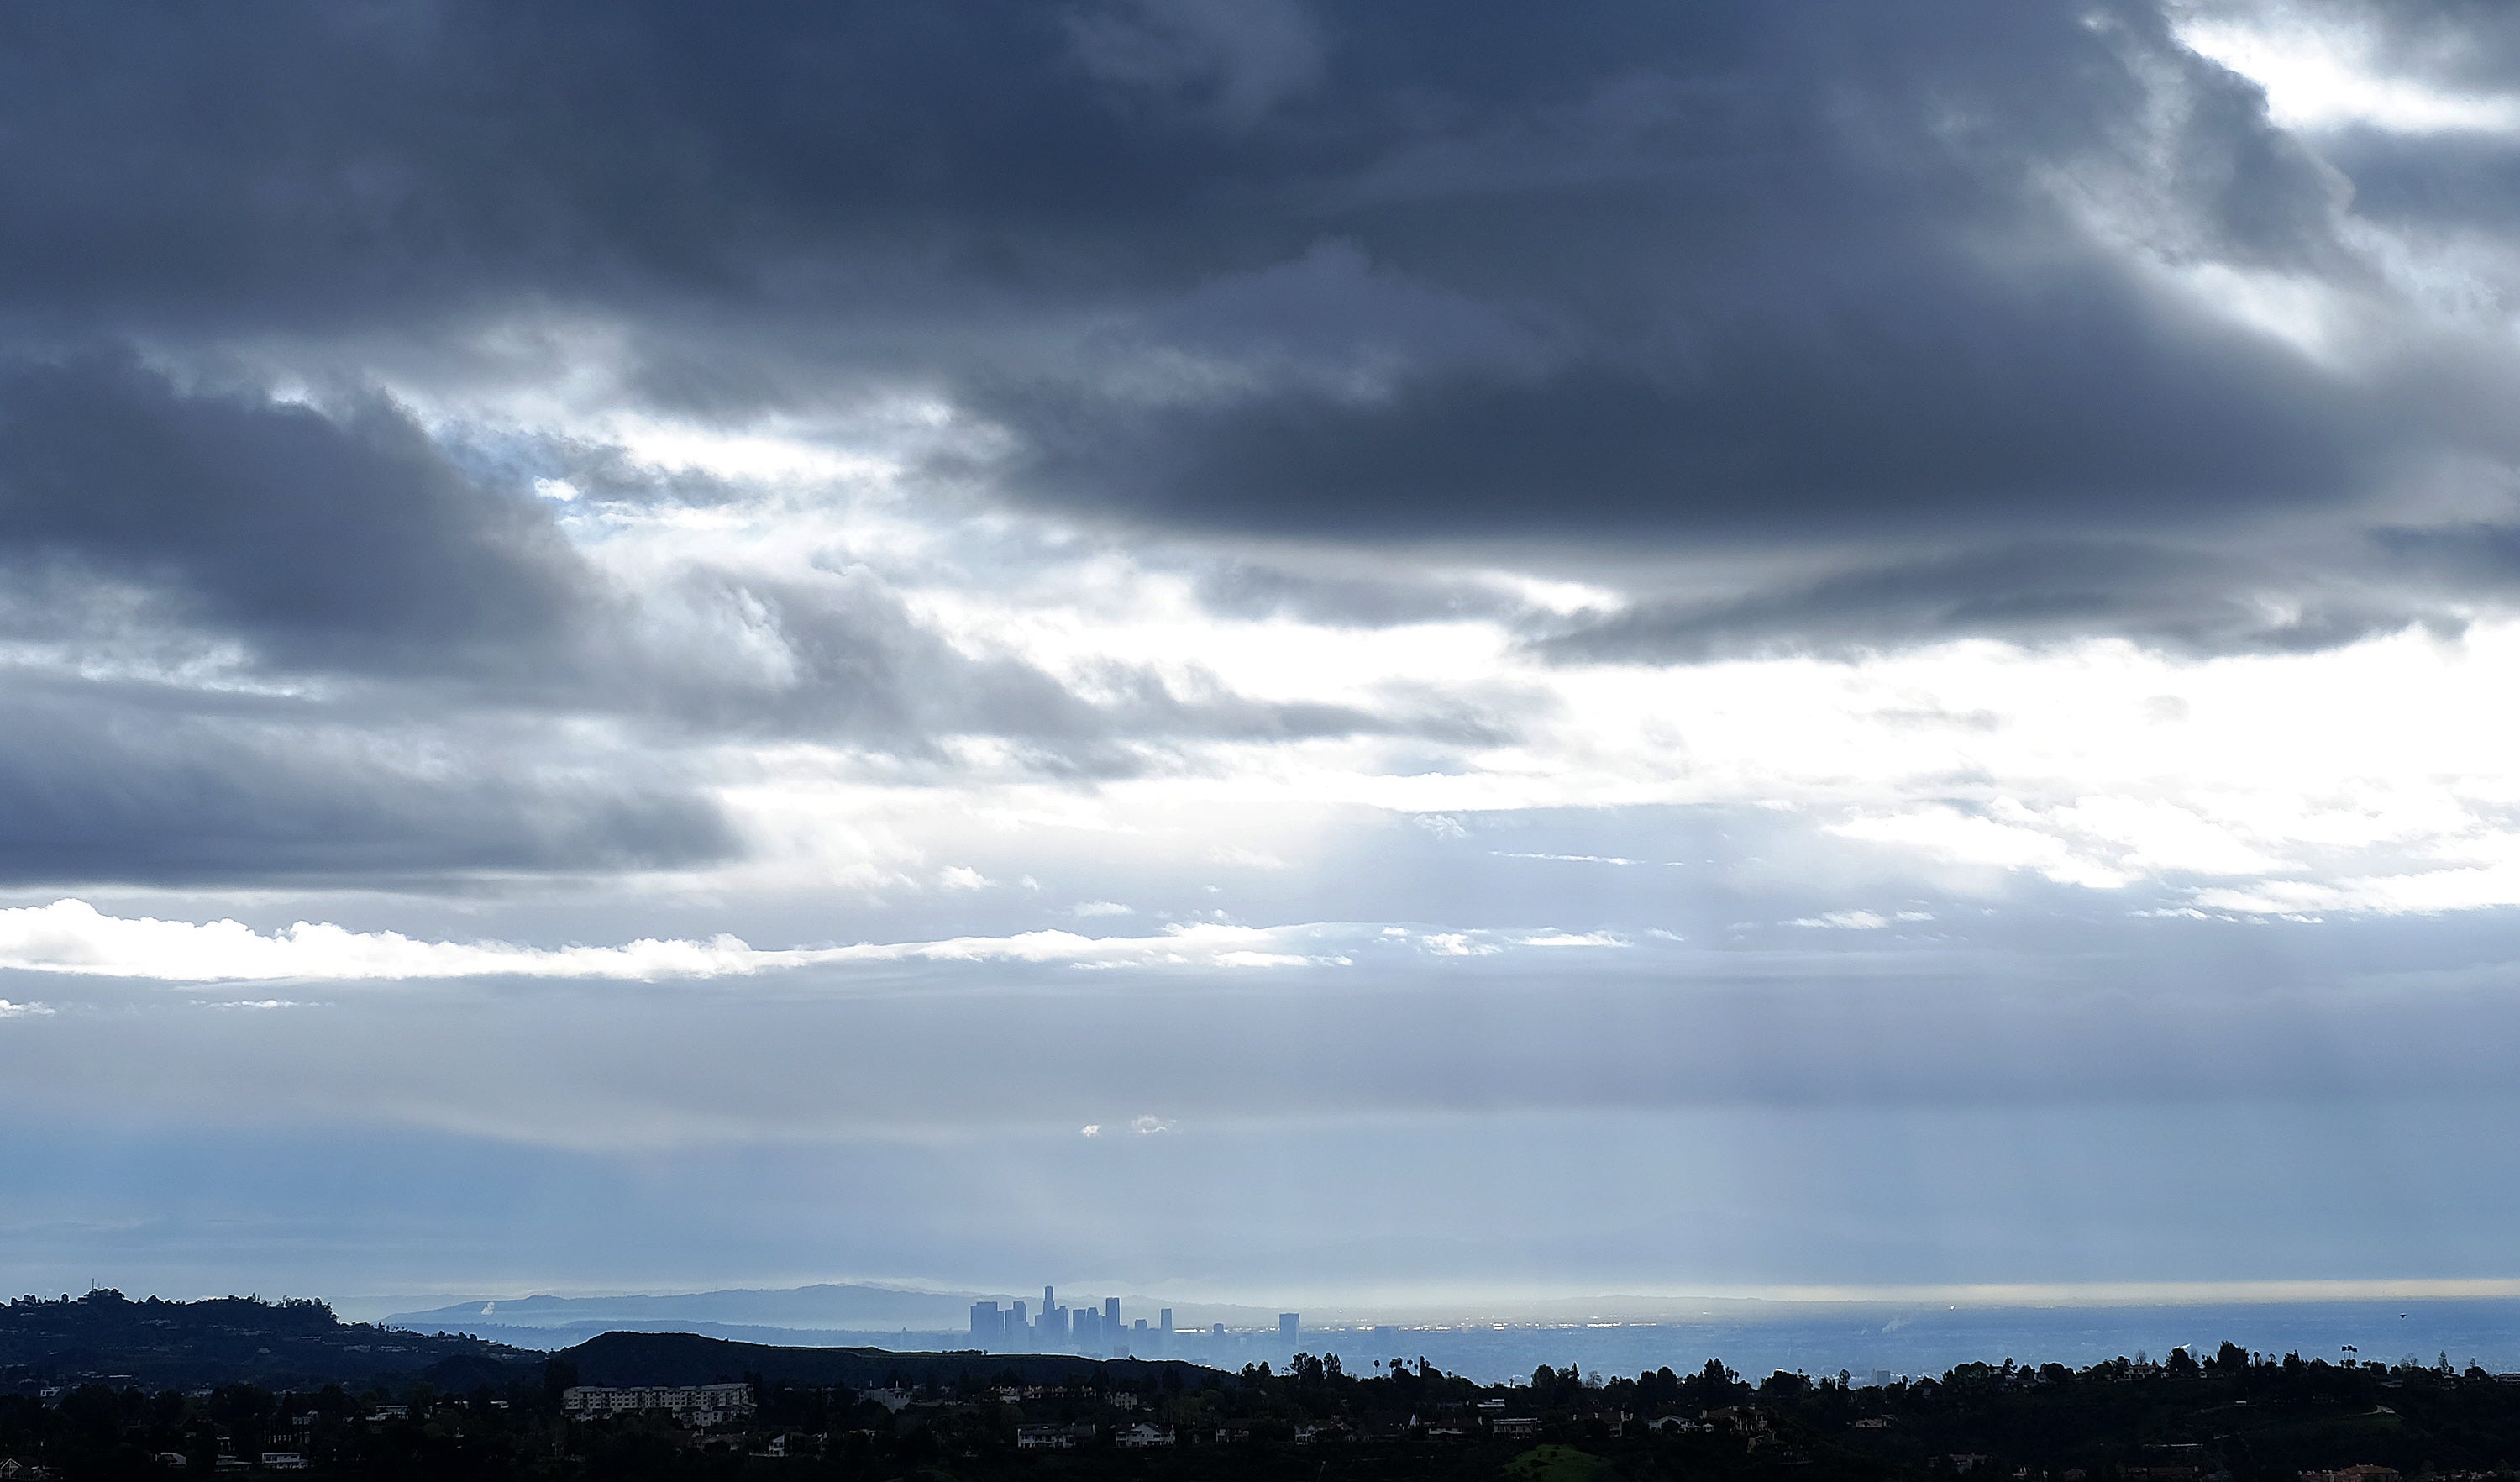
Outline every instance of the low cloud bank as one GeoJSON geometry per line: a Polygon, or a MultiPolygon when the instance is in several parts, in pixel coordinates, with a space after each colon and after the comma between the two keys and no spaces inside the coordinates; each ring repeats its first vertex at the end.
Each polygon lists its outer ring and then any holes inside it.
{"type": "MultiPolygon", "coordinates": [[[[1315,923],[1262,927],[1207,922],[1178,924],[1152,935],[1097,938],[1058,929],[916,942],[761,950],[728,933],[704,940],[642,938],[619,946],[532,947],[511,943],[422,941],[394,932],[357,932],[333,923],[301,921],[265,934],[232,919],[198,922],[111,916],[74,897],[42,906],[0,910],[0,968],[173,981],[434,979],[494,976],[639,980],[716,978],[804,967],[911,962],[1029,964],[1096,968],[1160,967],[1235,969],[1352,966],[1346,946],[1371,939],[1377,944],[1415,946],[1422,939],[1406,927],[1315,923]]],[[[1617,939],[1546,931],[1499,938],[1508,945],[1622,946],[1617,939]]],[[[1461,934],[1422,938],[1439,955],[1461,934]]]]}

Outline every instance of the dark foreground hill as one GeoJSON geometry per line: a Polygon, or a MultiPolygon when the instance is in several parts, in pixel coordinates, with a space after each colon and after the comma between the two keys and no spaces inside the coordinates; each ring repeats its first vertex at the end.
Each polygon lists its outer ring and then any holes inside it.
{"type": "Polygon", "coordinates": [[[0,1379],[8,1383],[71,1384],[92,1380],[155,1390],[244,1382],[274,1389],[313,1389],[330,1382],[357,1386],[399,1379],[427,1379],[441,1388],[467,1388],[540,1370],[544,1355],[462,1335],[426,1335],[361,1324],[343,1324],[324,1301],[231,1297],[190,1302],[127,1299],[118,1290],[101,1289],[76,1298],[22,1297],[0,1308],[0,1379]]]}
{"type": "Polygon", "coordinates": [[[935,1353],[891,1351],[875,1348],[802,1348],[733,1341],[689,1333],[624,1332],[607,1333],[550,1356],[554,1362],[570,1367],[579,1383],[602,1385],[688,1385],[740,1380],[751,1374],[768,1383],[863,1389],[889,1385],[951,1384],[966,1375],[994,1381],[1136,1389],[1150,1379],[1194,1387],[1212,1370],[1178,1361],[1101,1360],[1059,1355],[1010,1355],[967,1351],[935,1353]]]}
{"type": "Polygon", "coordinates": [[[608,1332],[550,1355],[452,1332],[426,1334],[365,1324],[343,1324],[323,1301],[232,1297],[191,1302],[131,1299],[103,1288],[78,1298],[19,1298],[0,1310],[0,1384],[51,1386],[96,1381],[155,1390],[248,1382],[274,1391],[426,1380],[443,1392],[542,1380],[549,1364],[590,1385],[681,1385],[758,1378],[801,1386],[873,1387],[955,1382],[966,1374],[1029,1383],[1134,1387],[1164,1376],[1194,1385],[1205,1370],[1189,1364],[1043,1355],[896,1352],[868,1347],[798,1347],[743,1342],[687,1333],[608,1332]]]}
{"type": "Polygon", "coordinates": [[[194,1476],[284,1468],[356,1482],[2520,1482],[2520,1384],[2478,1369],[2253,1354],[2226,1342],[2209,1358],[2177,1348],[2163,1361],[2117,1359],[2087,1367],[1964,1364],[1940,1376],[1866,1387],[1780,1370],[1754,1385],[1720,1364],[1608,1376],[1540,1366],[1527,1383],[1480,1384],[1419,1362],[1348,1374],[1335,1357],[1298,1355],[1283,1372],[1256,1364],[1232,1376],[1187,1364],[752,1344],[688,1334],[610,1332],[553,1357],[340,1322],[320,1302],[135,1303],[104,1290],[81,1299],[22,1300],[0,1310],[0,1356],[15,1391],[0,1391],[0,1475],[101,1482],[167,1476],[172,1456],[194,1476]],[[700,1418],[668,1411],[588,1419],[567,1413],[570,1383],[680,1385],[745,1380],[752,1404],[700,1418]],[[325,1377],[377,1381],[366,1393],[303,1389],[325,1377]]]}

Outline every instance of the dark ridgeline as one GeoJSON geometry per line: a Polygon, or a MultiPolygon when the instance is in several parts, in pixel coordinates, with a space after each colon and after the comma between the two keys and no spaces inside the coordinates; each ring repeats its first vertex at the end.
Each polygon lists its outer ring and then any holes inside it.
{"type": "Polygon", "coordinates": [[[329,1304],[318,1300],[229,1297],[188,1302],[126,1298],[116,1289],[97,1289],[81,1297],[20,1297],[0,1310],[0,1378],[12,1383],[95,1379],[153,1388],[188,1388],[220,1383],[249,1383],[278,1388],[362,1383],[384,1377],[428,1376],[441,1385],[486,1382],[516,1368],[540,1366],[542,1354],[459,1334],[426,1334],[338,1321],[329,1304]]]}
{"type": "Polygon", "coordinates": [[[2520,1482],[2520,1382],[2473,1369],[2253,1355],[2228,1343],[2202,1362],[2186,1351],[2085,1367],[1963,1364],[1937,1377],[1875,1385],[1779,1371],[1753,1385],[1719,1363],[1613,1378],[1541,1366],[1527,1382],[1486,1386],[1397,1355],[1358,1374],[1328,1355],[1229,1372],[1185,1363],[758,1345],[689,1334],[613,1332],[555,1354],[340,1322],[319,1301],[136,1302],[100,1290],[78,1299],[19,1299],[0,1313],[0,1476],[97,1479],[292,1470],[334,1476],[470,1479],[864,1478],[1361,1478],[1866,1482],[2520,1482]]]}

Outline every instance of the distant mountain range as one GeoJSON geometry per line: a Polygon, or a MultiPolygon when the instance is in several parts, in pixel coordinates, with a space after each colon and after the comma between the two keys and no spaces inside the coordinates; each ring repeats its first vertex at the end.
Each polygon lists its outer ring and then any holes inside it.
{"type": "Polygon", "coordinates": [[[977,1300],[1012,1301],[1005,1294],[907,1290],[863,1284],[829,1283],[782,1290],[732,1289],[682,1294],[571,1297],[546,1295],[455,1304],[384,1317],[383,1325],[423,1331],[485,1331],[490,1325],[508,1329],[659,1330],[694,1331],[705,1328],[802,1329],[838,1332],[956,1332],[968,1330],[968,1305],[977,1300]]]}

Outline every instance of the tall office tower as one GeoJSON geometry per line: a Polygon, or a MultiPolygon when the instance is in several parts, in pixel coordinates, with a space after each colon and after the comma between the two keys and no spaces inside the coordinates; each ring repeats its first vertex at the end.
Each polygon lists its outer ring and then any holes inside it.
{"type": "Polygon", "coordinates": [[[1281,1313],[1279,1317],[1279,1335],[1282,1341],[1296,1341],[1300,1335],[1299,1313],[1281,1313]]]}
{"type": "Polygon", "coordinates": [[[1006,1334],[1012,1340],[1019,1341],[1030,1334],[1031,1326],[1027,1314],[1027,1306],[1023,1300],[1014,1300],[1005,1320],[1006,1334]]]}
{"type": "Polygon", "coordinates": [[[1120,1312],[1120,1299],[1116,1297],[1105,1298],[1103,1309],[1103,1317],[1106,1332],[1115,1335],[1123,1330],[1120,1312]]]}
{"type": "Polygon", "coordinates": [[[1056,1307],[1054,1290],[1051,1285],[1045,1284],[1044,1295],[1041,1311],[1046,1315],[1056,1307]]]}
{"type": "Polygon", "coordinates": [[[1102,1338],[1102,1314],[1094,1308],[1071,1309],[1071,1337],[1074,1345],[1080,1349],[1090,1350],[1100,1345],[1102,1338]]]}
{"type": "Polygon", "coordinates": [[[1170,1308],[1159,1309],[1157,1328],[1161,1333],[1168,1335],[1174,1331],[1174,1311],[1170,1308]]]}
{"type": "Polygon", "coordinates": [[[993,1301],[974,1302],[969,1308],[969,1332],[973,1341],[982,1347],[993,1346],[1004,1337],[1003,1320],[997,1302],[993,1301]]]}
{"type": "Polygon", "coordinates": [[[1225,1325],[1220,1322],[1211,1325],[1211,1336],[1223,1338],[1226,1331],[1225,1325]]]}

